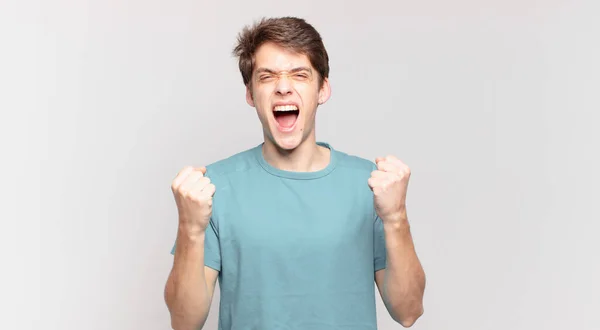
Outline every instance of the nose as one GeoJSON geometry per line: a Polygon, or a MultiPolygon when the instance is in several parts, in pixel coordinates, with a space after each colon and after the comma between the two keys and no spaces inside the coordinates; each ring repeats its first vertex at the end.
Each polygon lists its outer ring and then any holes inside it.
{"type": "Polygon", "coordinates": [[[276,86],[276,93],[279,95],[288,95],[292,93],[292,85],[287,75],[281,75],[278,80],[276,86]]]}

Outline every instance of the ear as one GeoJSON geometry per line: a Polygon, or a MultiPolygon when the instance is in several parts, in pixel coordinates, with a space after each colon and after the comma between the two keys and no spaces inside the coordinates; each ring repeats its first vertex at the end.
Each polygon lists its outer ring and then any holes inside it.
{"type": "Polygon", "coordinates": [[[331,94],[331,87],[328,78],[325,78],[321,87],[319,91],[318,101],[319,105],[324,104],[330,98],[331,94]]]}
{"type": "Polygon", "coordinates": [[[256,107],[255,106],[253,99],[251,88],[249,85],[246,85],[246,100],[248,104],[252,107],[256,107]]]}

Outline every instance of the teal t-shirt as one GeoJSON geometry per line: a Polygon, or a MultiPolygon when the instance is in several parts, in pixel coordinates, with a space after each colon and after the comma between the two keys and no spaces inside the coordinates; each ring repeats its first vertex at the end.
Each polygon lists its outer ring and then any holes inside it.
{"type": "Polygon", "coordinates": [[[205,265],[219,271],[220,304],[219,313],[219,330],[376,330],[376,295],[373,273],[385,267],[386,255],[382,223],[374,211],[372,193],[367,182],[371,172],[377,168],[373,162],[335,150],[327,143],[319,142],[332,151],[328,167],[316,172],[290,172],[277,169],[265,161],[262,152],[262,144],[207,166],[207,175],[216,187],[213,203],[212,219],[206,233],[205,248],[205,265]]]}

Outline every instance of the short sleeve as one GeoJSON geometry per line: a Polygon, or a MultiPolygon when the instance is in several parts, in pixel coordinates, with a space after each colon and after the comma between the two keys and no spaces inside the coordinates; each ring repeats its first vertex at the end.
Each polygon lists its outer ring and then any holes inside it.
{"type": "MultiPolygon", "coordinates": [[[[385,236],[383,223],[380,217],[376,213],[373,209],[374,219],[373,238],[374,266],[374,270],[377,271],[386,268],[386,257],[387,259],[386,249],[385,236]]],[[[377,165],[373,163],[372,166],[372,171],[377,170],[377,165]]]]}
{"type": "MultiPolygon", "coordinates": [[[[211,220],[206,230],[205,235],[205,243],[204,252],[205,266],[212,268],[218,271],[222,270],[221,269],[221,258],[220,243],[219,239],[218,232],[213,221],[211,220]]],[[[176,242],[171,250],[171,254],[174,254],[176,249],[176,242]]]]}
{"type": "Polygon", "coordinates": [[[218,233],[213,221],[211,220],[207,229],[206,228],[205,247],[205,265],[218,271],[222,270],[221,269],[221,256],[220,243],[218,233]]]}
{"type": "Polygon", "coordinates": [[[374,267],[375,271],[383,269],[386,267],[386,248],[384,230],[383,224],[381,218],[377,215],[374,222],[374,241],[373,239],[374,245],[374,267]]]}

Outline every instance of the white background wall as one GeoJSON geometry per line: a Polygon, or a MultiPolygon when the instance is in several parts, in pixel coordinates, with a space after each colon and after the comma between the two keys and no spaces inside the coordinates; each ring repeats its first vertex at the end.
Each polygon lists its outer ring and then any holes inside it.
{"type": "MultiPolygon", "coordinates": [[[[332,99],[319,111],[317,135],[338,149],[368,158],[391,153],[403,159],[413,170],[408,203],[415,241],[428,277],[424,315],[413,328],[421,330],[486,329],[600,329],[600,322],[598,176],[600,88],[600,4],[596,1],[374,1],[349,3],[340,1],[252,1],[248,2],[128,0],[48,1],[0,0],[0,68],[1,218],[0,329],[169,330],[169,317],[161,295],[173,259],[170,253],[176,230],[176,209],[168,186],[183,165],[204,165],[261,142],[261,131],[254,111],[245,104],[243,85],[230,51],[240,28],[261,16],[290,15],[306,17],[322,34],[331,56],[332,99]]],[[[396,329],[380,303],[380,329],[396,329]]],[[[207,328],[215,330],[217,312],[213,308],[207,328]]]]}

